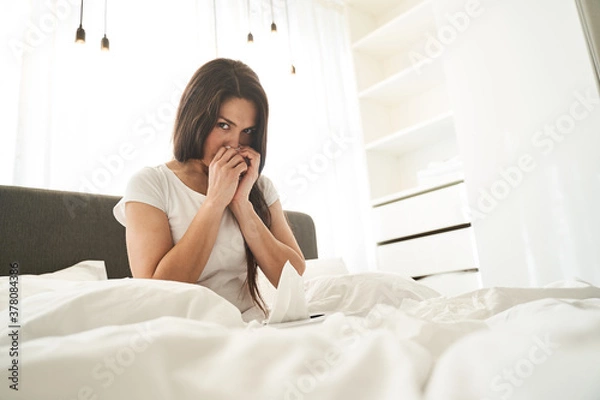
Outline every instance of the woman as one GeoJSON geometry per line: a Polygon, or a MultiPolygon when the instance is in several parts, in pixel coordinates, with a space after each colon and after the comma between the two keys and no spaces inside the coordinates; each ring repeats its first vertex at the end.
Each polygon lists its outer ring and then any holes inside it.
{"type": "Polygon", "coordinates": [[[276,288],[284,265],[288,260],[301,275],[305,268],[304,258],[284,215],[278,196],[270,180],[261,175],[266,156],[268,111],[267,97],[255,73],[242,62],[226,59],[215,59],[198,69],[183,92],[176,117],[173,137],[174,159],[158,166],[144,168],[131,178],[123,198],[114,208],[114,216],[125,226],[128,257],[133,277],[171,280],[202,284],[236,305],[243,313],[256,304],[266,314],[264,303],[257,287],[257,265],[276,288]]]}

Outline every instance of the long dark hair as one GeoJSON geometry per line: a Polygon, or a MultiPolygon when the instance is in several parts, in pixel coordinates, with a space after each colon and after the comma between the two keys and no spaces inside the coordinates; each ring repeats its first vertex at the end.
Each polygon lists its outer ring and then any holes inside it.
{"type": "MultiPolygon", "coordinates": [[[[173,136],[174,158],[181,163],[191,159],[202,159],[205,140],[217,123],[220,107],[226,101],[232,98],[241,98],[253,102],[257,110],[256,130],[252,140],[251,147],[260,154],[259,177],[266,161],[267,139],[267,128],[269,108],[266,94],[255,72],[241,61],[219,58],[206,63],[196,71],[183,92],[177,112],[173,136]]],[[[253,301],[266,315],[266,307],[257,285],[257,262],[246,242],[245,247],[247,266],[247,276],[246,283],[253,301]]],[[[266,226],[270,228],[271,216],[263,194],[255,182],[248,198],[254,209],[266,226]]]]}

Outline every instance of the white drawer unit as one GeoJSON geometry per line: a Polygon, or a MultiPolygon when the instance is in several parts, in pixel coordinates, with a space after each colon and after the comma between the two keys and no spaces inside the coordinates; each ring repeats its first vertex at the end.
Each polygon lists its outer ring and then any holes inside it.
{"type": "Polygon", "coordinates": [[[373,217],[375,241],[382,242],[440,229],[468,224],[470,220],[465,210],[466,198],[464,183],[454,185],[417,195],[373,208],[373,217]]]}
{"type": "Polygon", "coordinates": [[[432,235],[377,246],[378,266],[380,270],[395,272],[412,277],[417,277],[453,271],[467,270],[477,268],[475,254],[472,228],[469,227],[432,235]]]}

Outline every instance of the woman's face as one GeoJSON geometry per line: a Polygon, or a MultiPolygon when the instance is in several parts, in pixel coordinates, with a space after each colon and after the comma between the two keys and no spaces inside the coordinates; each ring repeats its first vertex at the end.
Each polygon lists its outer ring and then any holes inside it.
{"type": "Polygon", "coordinates": [[[203,161],[205,165],[209,165],[217,152],[222,147],[228,146],[235,149],[241,146],[250,146],[256,133],[256,121],[257,111],[254,103],[246,99],[233,97],[223,102],[220,108],[216,125],[205,139],[203,153],[203,161]]]}

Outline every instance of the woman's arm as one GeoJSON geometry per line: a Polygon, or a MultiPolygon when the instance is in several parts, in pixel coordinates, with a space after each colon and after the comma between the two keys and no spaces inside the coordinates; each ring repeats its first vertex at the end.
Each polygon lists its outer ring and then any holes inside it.
{"type": "Polygon", "coordinates": [[[242,146],[239,153],[248,162],[248,168],[245,175],[241,178],[235,194],[232,199],[229,207],[238,222],[243,235],[259,266],[272,284],[277,288],[283,267],[288,260],[301,276],[305,269],[305,259],[287,222],[279,199],[268,208],[271,214],[271,228],[267,228],[255,211],[252,204],[249,200],[249,194],[253,186],[257,181],[259,176],[258,167],[260,163],[260,154],[248,146],[242,146]]]}
{"type": "Polygon", "coordinates": [[[255,211],[249,200],[239,200],[231,203],[230,208],[237,220],[243,235],[259,266],[272,284],[277,288],[283,267],[288,260],[301,276],[305,271],[305,260],[300,248],[286,219],[279,199],[269,207],[271,215],[271,228],[267,228],[255,211]]]}
{"type": "Polygon", "coordinates": [[[126,239],[130,266],[134,277],[150,278],[188,282],[196,282],[204,269],[215,243],[223,214],[236,191],[241,173],[247,170],[247,166],[242,157],[234,150],[220,148],[209,167],[208,188],[206,198],[198,210],[182,238],[174,246],[167,216],[164,212],[152,206],[137,202],[128,202],[125,207],[126,221],[126,239]]]}
{"type": "Polygon", "coordinates": [[[129,261],[133,276],[137,278],[149,278],[180,281],[185,282],[196,282],[207,262],[215,242],[224,208],[205,201],[198,211],[184,235],[178,243],[174,245],[166,214],[162,211],[147,204],[136,202],[127,202],[125,209],[127,223],[126,238],[129,261]]]}

